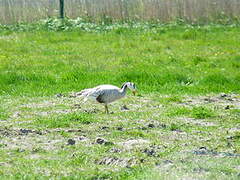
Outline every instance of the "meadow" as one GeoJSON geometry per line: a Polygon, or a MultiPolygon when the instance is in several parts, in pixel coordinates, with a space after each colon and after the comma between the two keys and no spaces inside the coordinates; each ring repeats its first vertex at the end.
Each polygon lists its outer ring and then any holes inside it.
{"type": "Polygon", "coordinates": [[[80,19],[62,21],[53,19],[49,19],[34,24],[0,25],[0,179],[45,179],[51,178],[80,179],[184,179],[188,178],[207,179],[239,179],[240,173],[240,67],[240,34],[238,25],[205,25],[201,26],[185,24],[180,22],[164,24],[149,22],[108,23],[96,24],[80,19]],[[103,113],[104,109],[101,105],[88,102],[84,104],[76,97],[72,96],[75,92],[101,84],[112,84],[120,86],[127,81],[136,83],[138,90],[138,96],[132,96],[129,92],[126,98],[110,105],[109,109],[112,113],[108,115],[103,113]]]}

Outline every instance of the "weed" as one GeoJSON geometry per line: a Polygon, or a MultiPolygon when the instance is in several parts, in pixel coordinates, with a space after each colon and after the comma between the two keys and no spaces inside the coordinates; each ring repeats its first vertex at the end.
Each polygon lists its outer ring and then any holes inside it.
{"type": "Polygon", "coordinates": [[[211,109],[204,107],[201,106],[197,107],[193,107],[191,116],[198,119],[203,119],[211,117],[214,117],[215,115],[215,114],[211,109]]]}

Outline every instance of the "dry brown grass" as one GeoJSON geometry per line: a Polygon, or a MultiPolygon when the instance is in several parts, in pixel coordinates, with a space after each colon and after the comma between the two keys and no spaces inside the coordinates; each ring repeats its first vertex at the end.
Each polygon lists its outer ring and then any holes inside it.
{"type": "MultiPolygon", "coordinates": [[[[217,21],[223,17],[229,17],[229,19],[240,18],[240,0],[67,0],[65,3],[65,12],[68,17],[73,18],[87,15],[96,20],[105,16],[111,17],[114,19],[137,19],[146,20],[157,19],[164,22],[175,20],[178,18],[184,19],[190,22],[204,22],[217,21]]],[[[54,17],[58,16],[59,6],[59,0],[0,0],[0,23],[11,23],[24,21],[29,22],[40,19],[50,17],[54,17]]]]}

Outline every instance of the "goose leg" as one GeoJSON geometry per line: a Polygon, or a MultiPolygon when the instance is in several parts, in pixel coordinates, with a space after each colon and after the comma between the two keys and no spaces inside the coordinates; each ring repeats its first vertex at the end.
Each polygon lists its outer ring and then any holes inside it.
{"type": "Polygon", "coordinates": [[[108,107],[106,103],[105,105],[105,113],[108,114],[109,114],[108,107]]]}

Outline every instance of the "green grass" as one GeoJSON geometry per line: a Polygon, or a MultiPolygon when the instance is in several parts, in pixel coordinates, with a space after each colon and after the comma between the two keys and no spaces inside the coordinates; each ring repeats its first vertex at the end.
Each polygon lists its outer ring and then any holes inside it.
{"type": "Polygon", "coordinates": [[[68,127],[73,126],[73,127],[78,124],[89,124],[95,122],[96,122],[96,118],[95,120],[90,114],[83,113],[79,114],[75,113],[68,113],[67,115],[63,115],[54,117],[54,116],[49,118],[45,117],[46,118],[41,117],[37,118],[34,122],[34,126],[46,128],[57,128],[68,127]]]}
{"type": "Polygon", "coordinates": [[[3,30],[0,34],[1,38],[0,45],[2,52],[0,58],[1,69],[0,78],[0,93],[3,94],[39,96],[40,95],[52,95],[61,92],[67,92],[84,88],[103,83],[112,83],[120,86],[125,81],[135,81],[142,93],[157,92],[168,94],[181,94],[185,93],[190,94],[228,92],[239,92],[239,75],[238,71],[240,64],[238,52],[239,48],[238,40],[240,39],[238,27],[216,27],[218,26],[196,27],[179,26],[169,27],[160,26],[146,31],[139,29],[128,29],[120,34],[114,31],[95,33],[91,33],[80,30],[74,30],[67,32],[52,32],[48,31],[24,32],[15,32],[3,30]],[[196,38],[188,38],[184,37],[190,32],[196,32],[196,38]],[[165,29],[165,32],[158,32],[157,29],[165,29]]]}
{"type": "Polygon", "coordinates": [[[238,179],[240,159],[239,129],[240,79],[239,71],[240,63],[239,26],[197,26],[169,24],[165,25],[146,23],[106,25],[98,25],[84,24],[80,27],[72,24],[59,26],[51,22],[40,25],[24,25],[0,27],[0,179],[57,179],[61,178],[72,179],[151,179],[238,179]],[[88,103],[84,104],[78,99],[67,96],[72,92],[102,84],[113,84],[119,86],[126,81],[135,82],[139,91],[138,97],[127,94],[128,97],[110,105],[109,110],[114,113],[107,115],[103,113],[104,109],[102,105],[88,103]],[[130,110],[120,110],[123,105],[127,106],[130,110]],[[63,93],[64,97],[55,97],[58,93],[63,93]],[[225,92],[227,97],[219,94],[225,92]],[[76,142],[70,146],[69,141],[76,142]]]}
{"type": "Polygon", "coordinates": [[[8,117],[8,115],[4,109],[0,109],[0,120],[6,120],[8,117]]]}
{"type": "Polygon", "coordinates": [[[214,116],[214,114],[212,110],[205,107],[201,107],[201,106],[199,107],[194,107],[192,111],[192,115],[195,119],[196,118],[202,119],[212,117],[214,116]]]}

